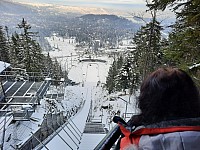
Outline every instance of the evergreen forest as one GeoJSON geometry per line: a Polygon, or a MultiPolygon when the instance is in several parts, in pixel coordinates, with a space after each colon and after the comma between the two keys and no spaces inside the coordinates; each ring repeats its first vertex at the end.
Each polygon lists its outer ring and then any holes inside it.
{"type": "Polygon", "coordinates": [[[136,33],[133,38],[133,43],[137,46],[133,50],[126,54],[126,56],[120,56],[116,57],[109,71],[105,87],[108,91],[110,93],[117,91],[124,91],[129,88],[131,94],[133,94],[138,88],[140,84],[147,75],[151,72],[155,70],[160,67],[174,67],[182,69],[190,74],[199,87],[200,85],[200,1],[198,0],[154,0],[150,3],[146,2],[148,9],[147,11],[151,14],[151,20],[141,27],[136,33]],[[167,38],[163,38],[161,35],[163,28],[157,18],[158,11],[164,11],[169,8],[175,14],[176,18],[176,22],[168,27],[172,29],[167,38]]]}
{"type": "Polygon", "coordinates": [[[55,80],[59,80],[62,77],[64,77],[64,74],[62,70],[60,65],[56,59],[52,60],[49,55],[49,53],[46,57],[42,52],[42,48],[41,47],[37,41],[38,36],[36,32],[32,32],[31,29],[31,25],[27,23],[27,21],[23,18],[21,22],[16,27],[17,30],[10,36],[8,33],[8,27],[4,27],[0,26],[0,61],[6,62],[11,64],[12,68],[18,68],[25,69],[27,74],[30,75],[34,74],[39,77],[41,77],[47,75],[55,79],[55,80]]]}

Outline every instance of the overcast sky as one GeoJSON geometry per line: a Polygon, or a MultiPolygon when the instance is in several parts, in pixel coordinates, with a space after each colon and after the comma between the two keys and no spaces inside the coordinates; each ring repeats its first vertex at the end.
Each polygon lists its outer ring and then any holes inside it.
{"type": "Polygon", "coordinates": [[[57,4],[64,5],[77,6],[81,6],[98,7],[110,8],[119,9],[131,9],[138,8],[145,9],[145,0],[12,0],[15,1],[20,2],[37,3],[42,3],[57,4]]]}

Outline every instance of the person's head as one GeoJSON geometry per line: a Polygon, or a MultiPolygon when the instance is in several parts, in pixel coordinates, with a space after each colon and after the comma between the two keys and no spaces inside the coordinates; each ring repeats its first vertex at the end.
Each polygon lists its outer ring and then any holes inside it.
{"type": "Polygon", "coordinates": [[[174,68],[160,68],[154,72],[149,75],[143,82],[140,89],[140,94],[138,100],[138,106],[141,111],[142,121],[147,124],[154,123],[166,120],[174,119],[179,118],[185,118],[200,117],[200,103],[199,92],[195,84],[191,78],[187,73],[182,70],[174,68]]]}

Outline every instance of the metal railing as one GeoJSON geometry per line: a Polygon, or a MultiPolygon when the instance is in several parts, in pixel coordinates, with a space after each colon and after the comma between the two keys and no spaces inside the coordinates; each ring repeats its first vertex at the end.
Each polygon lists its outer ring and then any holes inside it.
{"type": "MultiPolygon", "coordinates": [[[[116,124],[107,134],[95,148],[94,150],[109,150],[114,146],[116,142],[119,138],[121,134],[121,131],[118,125],[116,124]]],[[[130,120],[133,115],[136,115],[136,113],[126,113],[125,115],[125,113],[121,116],[125,116],[127,117],[123,119],[126,120],[126,119],[130,120]]]]}

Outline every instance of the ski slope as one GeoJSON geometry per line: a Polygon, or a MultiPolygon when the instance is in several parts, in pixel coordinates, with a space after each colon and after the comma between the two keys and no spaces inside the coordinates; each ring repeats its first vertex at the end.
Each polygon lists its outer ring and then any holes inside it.
{"type": "MultiPolygon", "coordinates": [[[[93,118],[101,119],[107,129],[111,129],[114,125],[112,122],[112,117],[118,112],[124,113],[127,104],[127,111],[132,112],[136,112],[134,104],[135,104],[135,98],[127,95],[121,97],[126,101],[130,101],[130,105],[123,101],[119,99],[115,101],[109,101],[110,97],[117,97],[120,93],[115,93],[112,95],[108,95],[106,91],[101,87],[106,81],[106,77],[110,66],[113,60],[106,56],[102,56],[95,59],[105,60],[107,62],[91,62],[85,61],[87,62],[81,61],[82,62],[77,61],[78,58],[74,51],[75,51],[75,47],[67,45],[71,42],[63,42],[71,39],[65,39],[61,41],[59,37],[53,36],[54,42],[52,42],[52,38],[47,38],[52,46],[58,45],[59,51],[50,52],[50,57],[57,56],[58,60],[63,65],[63,69],[67,67],[68,71],[68,78],[80,85],[74,86],[74,88],[81,89],[85,99],[85,103],[82,109],[73,117],[71,121],[76,125],[79,131],[80,130],[82,134],[83,132],[91,104],[92,102],[93,118]],[[112,105],[113,109],[109,111],[100,109],[102,105],[112,105]],[[67,59],[64,59],[64,56],[72,56],[67,59]],[[74,55],[70,55],[71,52],[74,55]],[[62,62],[67,61],[69,62],[62,62]]],[[[85,150],[94,149],[95,147],[101,140],[106,134],[83,134],[80,140],[76,140],[76,137],[71,136],[75,139],[70,139],[67,135],[62,129],[59,133],[70,145],[72,149],[78,149],[85,150]]],[[[70,147],[61,139],[59,135],[56,135],[46,146],[50,149],[57,149],[61,148],[61,149],[65,147],[70,149],[70,147]]],[[[68,128],[64,127],[67,132],[70,132],[68,128]]],[[[73,94],[78,94],[77,92],[73,94]]]]}

